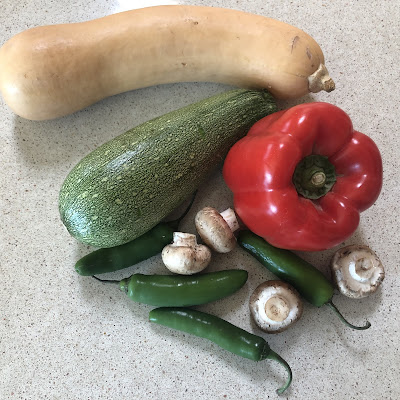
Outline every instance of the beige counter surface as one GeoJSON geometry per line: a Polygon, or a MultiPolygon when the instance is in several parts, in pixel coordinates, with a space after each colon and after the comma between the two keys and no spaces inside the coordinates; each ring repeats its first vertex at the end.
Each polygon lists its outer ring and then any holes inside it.
{"type": "MultiPolygon", "coordinates": [[[[274,390],[285,382],[286,372],[272,360],[255,363],[224,351],[211,342],[149,323],[148,316],[151,306],[135,303],[116,288],[79,275],[74,270],[75,261],[93,249],[80,243],[69,235],[58,216],[58,193],[65,176],[80,159],[103,143],[144,121],[227,89],[225,85],[208,83],[180,83],[146,88],[111,97],[74,114],[51,121],[34,122],[17,116],[0,97],[0,399],[103,400],[140,399],[253,400],[278,398],[274,390]]],[[[330,258],[339,247],[349,244],[365,244],[375,250],[386,269],[386,278],[377,293],[362,300],[352,300],[335,292],[334,301],[348,319],[356,325],[371,321],[371,329],[357,332],[344,326],[327,307],[316,308],[305,302],[303,316],[291,329],[276,335],[263,334],[251,321],[248,305],[250,295],[257,285],[274,276],[238,247],[228,255],[215,255],[208,270],[243,268],[249,272],[249,279],[243,288],[233,296],[200,307],[266,339],[272,348],[289,362],[293,371],[293,386],[281,397],[291,399],[396,400],[400,398],[399,363],[400,357],[399,280],[400,240],[399,228],[400,168],[399,124],[400,118],[399,65],[400,53],[400,7],[396,1],[246,1],[106,1],[33,1],[1,0],[0,5],[0,45],[19,32],[38,25],[79,22],[134,8],[162,4],[199,4],[239,9],[279,19],[302,29],[314,37],[324,51],[329,72],[336,82],[335,92],[315,94],[278,105],[282,108],[304,102],[325,101],[337,105],[349,114],[355,128],[371,137],[382,153],[384,181],[380,196],[373,206],[362,213],[358,229],[347,241],[332,249],[313,253],[298,253],[328,276],[330,258]]],[[[232,196],[218,169],[200,189],[193,208],[181,228],[195,234],[193,219],[196,211],[207,204],[222,209],[232,205],[232,196]]],[[[106,276],[118,280],[135,272],[167,273],[159,255],[138,265],[106,276]]]]}

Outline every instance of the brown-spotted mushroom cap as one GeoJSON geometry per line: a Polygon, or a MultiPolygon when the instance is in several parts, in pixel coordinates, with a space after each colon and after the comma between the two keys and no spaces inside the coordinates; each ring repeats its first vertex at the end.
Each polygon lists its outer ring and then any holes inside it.
{"type": "Polygon", "coordinates": [[[215,208],[209,207],[205,207],[196,214],[195,221],[195,225],[198,232],[205,244],[218,253],[226,253],[232,251],[236,244],[236,238],[233,232],[240,226],[236,218],[234,211],[230,208],[221,213],[218,212],[215,208]]]}
{"type": "Polygon", "coordinates": [[[277,280],[271,280],[262,283],[255,289],[250,298],[249,304],[252,317],[257,326],[264,331],[270,333],[278,333],[284,331],[296,322],[301,316],[303,312],[303,304],[299,294],[293,287],[285,282],[277,280]]]}
{"type": "Polygon", "coordinates": [[[382,282],[385,276],[385,272],[382,263],[375,253],[369,247],[362,245],[351,245],[339,249],[334,255],[331,262],[332,275],[340,292],[346,296],[352,298],[362,298],[367,296],[376,291],[382,282]]]}

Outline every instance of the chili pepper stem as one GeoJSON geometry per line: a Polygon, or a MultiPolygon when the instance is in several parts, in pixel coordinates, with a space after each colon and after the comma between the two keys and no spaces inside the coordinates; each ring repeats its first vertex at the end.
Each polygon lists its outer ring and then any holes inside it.
{"type": "Polygon", "coordinates": [[[368,329],[371,325],[369,321],[363,326],[357,326],[353,325],[345,319],[338,309],[337,308],[332,302],[333,301],[330,301],[326,303],[335,313],[345,325],[353,329],[358,330],[363,330],[368,329]]]}
{"type": "Polygon", "coordinates": [[[109,280],[101,279],[93,275],[92,277],[97,280],[101,282],[108,283],[117,283],[117,284],[121,281],[115,280],[109,280]]]}
{"type": "Polygon", "coordinates": [[[289,365],[281,356],[274,352],[274,351],[270,350],[265,358],[273,360],[278,362],[285,367],[286,370],[288,374],[288,378],[284,386],[276,390],[277,393],[280,394],[284,393],[288,388],[290,385],[292,381],[292,373],[291,369],[289,365]]]}

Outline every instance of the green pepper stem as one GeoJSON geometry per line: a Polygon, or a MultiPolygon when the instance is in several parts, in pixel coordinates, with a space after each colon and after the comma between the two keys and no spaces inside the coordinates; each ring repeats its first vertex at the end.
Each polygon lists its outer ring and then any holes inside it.
{"type": "Polygon", "coordinates": [[[371,324],[368,320],[367,323],[363,326],[355,326],[348,322],[343,316],[337,308],[332,302],[333,301],[330,301],[326,303],[336,314],[345,325],[353,329],[358,330],[363,330],[368,329],[371,325],[371,324]]]}
{"type": "Polygon", "coordinates": [[[108,283],[118,283],[121,281],[117,280],[107,280],[101,279],[93,275],[92,277],[101,282],[108,283]]]}
{"type": "Polygon", "coordinates": [[[278,362],[285,367],[285,368],[288,373],[288,378],[284,386],[276,390],[277,393],[280,394],[284,393],[286,390],[290,385],[292,381],[292,372],[290,367],[288,363],[280,356],[276,353],[274,351],[270,350],[266,358],[269,359],[274,360],[278,362]]]}
{"type": "Polygon", "coordinates": [[[311,178],[310,180],[313,186],[315,186],[320,187],[324,185],[326,180],[326,176],[324,172],[323,171],[319,171],[315,173],[314,173],[311,178]]]}
{"type": "Polygon", "coordinates": [[[317,199],[328,193],[332,188],[336,181],[336,174],[334,165],[329,161],[327,157],[317,154],[311,154],[302,159],[296,166],[292,179],[294,185],[298,193],[304,197],[310,199],[317,199]]]}

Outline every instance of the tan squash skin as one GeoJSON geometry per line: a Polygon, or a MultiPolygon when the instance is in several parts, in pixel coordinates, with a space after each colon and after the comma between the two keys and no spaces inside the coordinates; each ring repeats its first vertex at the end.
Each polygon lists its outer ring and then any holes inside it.
{"type": "Polygon", "coordinates": [[[234,10],[210,7],[174,5],[150,7],[119,13],[95,20],[79,23],[36,27],[18,34],[6,42],[0,49],[0,90],[6,102],[15,113],[27,119],[36,120],[52,119],[72,113],[110,96],[131,90],[166,83],[203,81],[224,83],[240,87],[268,88],[275,97],[285,99],[301,97],[310,91],[333,90],[335,85],[328,75],[314,78],[310,89],[309,77],[324,63],[324,56],[318,44],[306,33],[285,23],[261,16],[234,10]]]}

